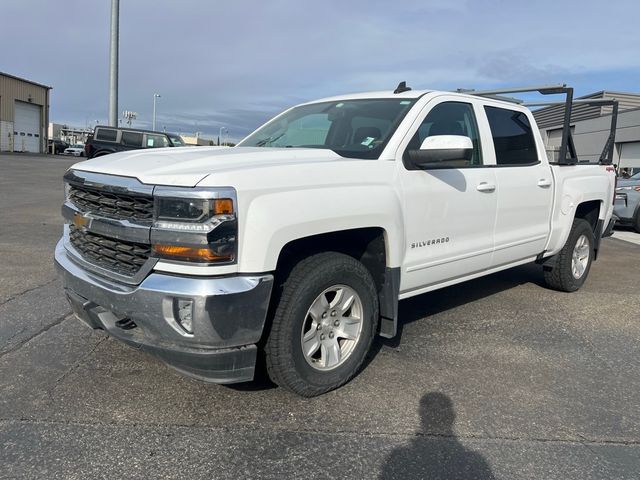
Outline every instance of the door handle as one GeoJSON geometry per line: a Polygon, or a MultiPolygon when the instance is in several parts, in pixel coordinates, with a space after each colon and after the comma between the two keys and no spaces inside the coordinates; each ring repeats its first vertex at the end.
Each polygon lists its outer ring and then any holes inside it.
{"type": "Polygon", "coordinates": [[[542,178],[538,181],[537,185],[542,188],[547,188],[551,186],[552,184],[551,180],[542,178]]]}
{"type": "Polygon", "coordinates": [[[483,192],[490,193],[495,191],[496,187],[494,184],[490,184],[486,182],[482,182],[477,186],[477,190],[481,192],[483,192]]]}

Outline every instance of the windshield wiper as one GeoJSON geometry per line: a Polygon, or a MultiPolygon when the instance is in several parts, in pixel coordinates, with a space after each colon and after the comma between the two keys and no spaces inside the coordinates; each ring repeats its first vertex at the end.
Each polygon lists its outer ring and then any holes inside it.
{"type": "Polygon", "coordinates": [[[283,136],[286,132],[281,133],[281,134],[274,137],[272,136],[256,142],[256,146],[261,147],[267,145],[265,144],[270,144],[274,142],[283,136]]]}

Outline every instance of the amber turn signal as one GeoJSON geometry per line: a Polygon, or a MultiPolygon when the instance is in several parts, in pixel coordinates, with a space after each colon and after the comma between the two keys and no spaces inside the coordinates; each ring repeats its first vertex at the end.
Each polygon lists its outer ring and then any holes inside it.
{"type": "Polygon", "coordinates": [[[233,203],[232,199],[228,198],[224,198],[218,199],[213,200],[213,209],[214,215],[228,215],[233,214],[233,203]]]}
{"type": "Polygon", "coordinates": [[[229,261],[234,258],[230,255],[218,256],[212,250],[205,248],[190,247],[170,245],[155,244],[152,249],[160,256],[167,258],[171,258],[179,260],[203,262],[210,262],[229,261]]]}

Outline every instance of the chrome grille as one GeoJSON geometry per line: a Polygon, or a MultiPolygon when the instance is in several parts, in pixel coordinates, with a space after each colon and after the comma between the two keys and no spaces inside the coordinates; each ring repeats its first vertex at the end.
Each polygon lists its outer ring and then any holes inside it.
{"type": "Polygon", "coordinates": [[[98,214],[102,216],[119,219],[128,219],[134,221],[142,221],[151,222],[153,215],[153,198],[150,196],[115,193],[71,184],[69,192],[69,200],[84,212],[89,212],[98,214]]]}
{"type": "Polygon", "coordinates": [[[69,230],[69,237],[71,245],[80,253],[85,260],[98,266],[125,276],[134,276],[148,259],[150,254],[151,245],[122,241],[86,231],[70,225],[69,230]]]}

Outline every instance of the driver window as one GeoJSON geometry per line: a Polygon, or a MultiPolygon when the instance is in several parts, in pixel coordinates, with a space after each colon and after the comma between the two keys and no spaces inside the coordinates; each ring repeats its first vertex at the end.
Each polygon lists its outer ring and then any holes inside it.
{"type": "Polygon", "coordinates": [[[146,148],[161,148],[169,146],[167,138],[163,135],[146,134],[146,148]]]}
{"type": "Polygon", "coordinates": [[[407,150],[418,150],[426,137],[440,135],[455,135],[466,136],[471,139],[473,146],[472,158],[466,166],[477,166],[482,165],[482,160],[478,130],[472,105],[467,103],[459,102],[444,102],[435,106],[427,115],[418,129],[416,133],[409,143],[407,150]]]}

